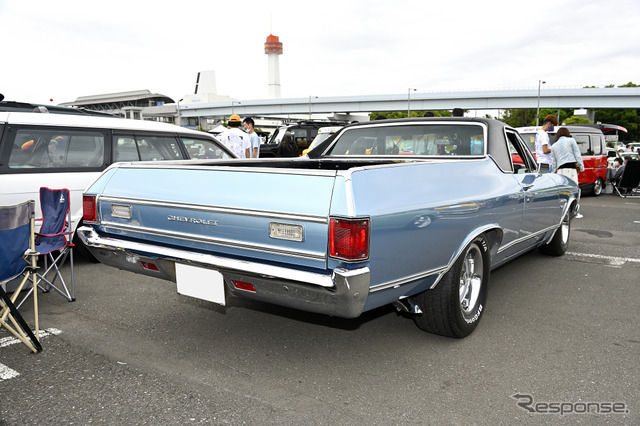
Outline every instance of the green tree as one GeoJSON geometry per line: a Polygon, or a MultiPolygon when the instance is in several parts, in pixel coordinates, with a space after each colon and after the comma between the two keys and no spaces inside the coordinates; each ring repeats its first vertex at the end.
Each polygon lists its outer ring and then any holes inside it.
{"type": "MultiPolygon", "coordinates": [[[[370,120],[375,120],[377,117],[382,116],[386,117],[388,119],[392,119],[407,118],[407,111],[388,111],[386,112],[373,112],[369,114],[370,120]]],[[[431,111],[435,117],[444,117],[451,116],[451,111],[445,110],[438,110],[436,111],[431,111]]],[[[411,117],[423,117],[427,111],[423,110],[411,110],[411,117]]]]}
{"type": "Polygon", "coordinates": [[[576,124],[591,124],[592,122],[586,118],[577,116],[571,116],[564,120],[562,123],[567,125],[576,124]]]}

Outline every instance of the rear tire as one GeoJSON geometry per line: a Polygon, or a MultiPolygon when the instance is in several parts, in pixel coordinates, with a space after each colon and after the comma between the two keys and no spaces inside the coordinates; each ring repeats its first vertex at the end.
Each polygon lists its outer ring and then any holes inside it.
{"type": "Polygon", "coordinates": [[[485,306],[490,269],[490,258],[486,239],[481,236],[476,238],[467,246],[451,268],[443,277],[435,288],[421,293],[413,297],[415,303],[420,307],[421,313],[413,316],[414,321],[419,328],[430,333],[451,337],[460,338],[465,337],[475,330],[484,312],[485,306]]]}
{"type": "Polygon", "coordinates": [[[602,192],[604,187],[604,183],[602,179],[601,178],[597,178],[595,182],[591,194],[594,196],[599,196],[602,192]]]}
{"type": "Polygon", "coordinates": [[[565,216],[560,227],[556,230],[554,235],[552,239],[549,243],[539,247],[540,252],[547,255],[558,256],[563,255],[566,251],[568,246],[570,233],[570,213],[568,212],[565,216]]]}

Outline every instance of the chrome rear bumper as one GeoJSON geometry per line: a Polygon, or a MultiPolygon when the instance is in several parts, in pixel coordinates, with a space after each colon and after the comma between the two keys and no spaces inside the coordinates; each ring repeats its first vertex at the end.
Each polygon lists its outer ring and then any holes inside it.
{"type": "Polygon", "coordinates": [[[219,271],[224,277],[227,292],[242,297],[313,312],[348,318],[358,317],[363,311],[369,291],[370,273],[368,267],[351,270],[338,268],[329,273],[324,274],[194,252],[148,244],[100,236],[92,227],[83,226],[77,229],[78,236],[96,258],[104,264],[125,270],[176,282],[175,263],[182,263],[219,271]],[[251,283],[257,291],[253,292],[237,289],[231,282],[238,281],[251,283]],[[157,270],[150,269],[148,264],[154,264],[157,270]]]}

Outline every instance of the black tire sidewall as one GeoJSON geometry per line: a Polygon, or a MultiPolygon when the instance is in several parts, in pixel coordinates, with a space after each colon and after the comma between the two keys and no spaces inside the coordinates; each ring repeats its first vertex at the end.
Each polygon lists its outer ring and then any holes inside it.
{"type": "Polygon", "coordinates": [[[454,333],[458,337],[465,337],[475,330],[484,312],[485,308],[490,270],[490,260],[488,244],[484,237],[480,236],[474,239],[465,249],[454,265],[447,280],[451,284],[450,302],[450,306],[455,315],[454,333]],[[482,255],[483,261],[483,275],[481,287],[477,302],[472,312],[466,315],[463,313],[459,293],[459,282],[462,271],[464,260],[468,252],[474,245],[478,247],[482,255]]]}

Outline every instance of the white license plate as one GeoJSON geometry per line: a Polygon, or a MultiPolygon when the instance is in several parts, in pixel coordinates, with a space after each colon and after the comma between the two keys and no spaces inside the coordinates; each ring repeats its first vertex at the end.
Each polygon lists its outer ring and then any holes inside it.
{"type": "Polygon", "coordinates": [[[223,276],[220,272],[213,270],[177,263],[175,263],[176,270],[177,292],[180,294],[217,303],[225,306],[225,289],[223,276]]]}

